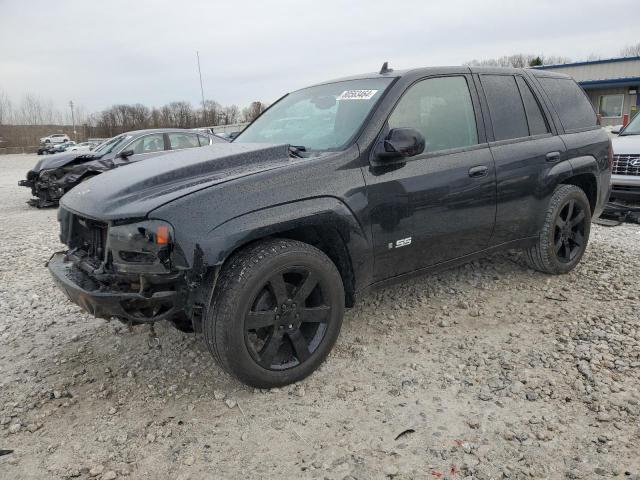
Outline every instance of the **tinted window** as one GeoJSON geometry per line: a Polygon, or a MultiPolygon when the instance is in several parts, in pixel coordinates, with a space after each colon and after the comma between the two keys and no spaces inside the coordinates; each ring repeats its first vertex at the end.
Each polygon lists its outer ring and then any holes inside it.
{"type": "Polygon", "coordinates": [[[571,79],[543,77],[538,78],[547,93],[556,111],[565,130],[570,130],[586,128],[596,126],[597,120],[595,113],[587,97],[578,85],[571,79]]]}
{"type": "Polygon", "coordinates": [[[140,138],[133,142],[130,147],[126,148],[134,150],[134,154],[150,153],[164,150],[164,142],[162,134],[152,134],[140,138]]]}
{"type": "Polygon", "coordinates": [[[191,148],[198,147],[200,146],[197,137],[198,136],[194,134],[176,133],[168,133],[169,138],[172,151],[173,150],[191,148]]]}
{"type": "Polygon", "coordinates": [[[426,141],[426,151],[433,151],[470,146],[478,143],[477,130],[471,97],[467,83],[464,77],[444,77],[424,80],[410,87],[401,99],[388,120],[389,128],[413,128],[422,133],[426,141]]]}
{"type": "Polygon", "coordinates": [[[209,137],[204,136],[202,135],[198,135],[199,142],[200,146],[203,146],[210,145],[211,142],[209,137]]]}
{"type": "Polygon", "coordinates": [[[516,77],[517,81],[525,108],[528,122],[530,135],[536,135],[548,133],[549,129],[544,117],[543,113],[532,91],[522,77],[516,77]]]}
{"type": "Polygon", "coordinates": [[[495,140],[504,140],[529,136],[529,131],[523,103],[514,77],[510,75],[482,75],[481,79],[487,100],[494,133],[495,140]]]}

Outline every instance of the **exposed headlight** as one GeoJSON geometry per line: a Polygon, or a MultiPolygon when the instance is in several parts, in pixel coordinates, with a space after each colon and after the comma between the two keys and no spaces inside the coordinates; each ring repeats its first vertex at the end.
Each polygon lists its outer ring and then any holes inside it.
{"type": "Polygon", "coordinates": [[[115,267],[124,267],[124,264],[155,265],[170,268],[169,262],[173,244],[174,235],[172,226],[166,222],[158,220],[146,220],[136,223],[110,226],[108,232],[108,247],[112,254],[112,260],[115,267]]]}

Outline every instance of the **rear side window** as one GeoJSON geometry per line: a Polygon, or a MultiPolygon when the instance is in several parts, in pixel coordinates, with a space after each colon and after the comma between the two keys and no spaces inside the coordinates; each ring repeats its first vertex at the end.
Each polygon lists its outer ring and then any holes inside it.
{"type": "Polygon", "coordinates": [[[495,141],[504,140],[530,136],[523,103],[514,77],[510,75],[482,75],[481,79],[487,100],[494,133],[495,141]]]}
{"type": "Polygon", "coordinates": [[[549,133],[549,129],[544,117],[544,115],[532,91],[522,77],[516,77],[516,79],[524,105],[528,122],[530,135],[537,135],[549,133]]]}
{"type": "Polygon", "coordinates": [[[199,147],[200,145],[198,140],[197,135],[193,134],[177,133],[169,133],[169,138],[172,150],[184,149],[191,148],[199,147]]]}
{"type": "Polygon", "coordinates": [[[572,79],[544,77],[539,77],[538,79],[547,93],[556,111],[565,130],[576,130],[597,126],[597,119],[593,108],[587,97],[581,89],[572,79]]]}

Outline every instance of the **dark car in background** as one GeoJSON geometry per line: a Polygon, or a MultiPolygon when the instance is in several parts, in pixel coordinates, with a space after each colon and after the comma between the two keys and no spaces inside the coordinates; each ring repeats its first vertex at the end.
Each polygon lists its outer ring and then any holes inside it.
{"type": "Polygon", "coordinates": [[[520,247],[530,267],[549,274],[569,273],[580,262],[589,239],[591,220],[600,214],[609,195],[612,151],[608,134],[601,128],[587,96],[570,76],[539,70],[455,67],[392,71],[383,66],[382,71],[319,84],[283,96],[230,143],[169,154],[151,170],[143,163],[115,170],[78,187],[63,197],[59,211],[60,239],[69,249],[54,255],[47,264],[55,280],[69,298],[97,317],[115,317],[130,323],[150,323],[165,319],[202,333],[211,353],[223,368],[251,386],[266,388],[293,383],[312,373],[328,356],[340,332],[344,310],[368,289],[423,273],[454,266],[494,251],[520,247]]]}
{"type": "Polygon", "coordinates": [[[183,129],[153,129],[127,132],[107,140],[90,152],[63,152],[40,160],[27,174],[26,180],[19,181],[19,185],[30,188],[34,197],[28,203],[39,208],[57,205],[60,198],[73,187],[103,172],[149,158],[160,156],[172,151],[208,146],[225,140],[215,136],[183,129]]]}

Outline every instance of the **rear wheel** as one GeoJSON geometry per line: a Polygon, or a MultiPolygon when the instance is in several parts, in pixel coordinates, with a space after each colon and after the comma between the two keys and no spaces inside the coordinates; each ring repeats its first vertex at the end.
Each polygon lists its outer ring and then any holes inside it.
{"type": "Polygon", "coordinates": [[[223,368],[248,385],[261,388],[268,388],[285,385],[303,379],[319,367],[334,345],[341,327],[344,311],[344,292],[341,277],[336,267],[325,254],[313,246],[297,241],[285,239],[271,239],[254,244],[235,254],[224,266],[218,279],[204,325],[205,340],[211,352],[223,368]]]}
{"type": "Polygon", "coordinates": [[[543,226],[536,244],[525,252],[525,257],[530,267],[546,273],[557,274],[566,273],[572,270],[580,261],[586,248],[590,234],[591,218],[590,204],[583,190],[573,185],[560,185],[555,190],[550,201],[543,226]]]}

